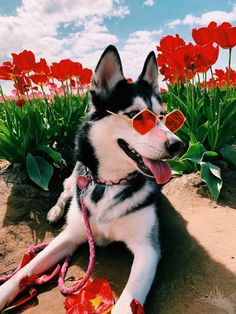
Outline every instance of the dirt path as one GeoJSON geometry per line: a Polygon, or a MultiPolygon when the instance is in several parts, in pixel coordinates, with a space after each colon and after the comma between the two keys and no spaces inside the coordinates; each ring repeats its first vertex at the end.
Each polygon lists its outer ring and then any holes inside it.
{"type": "MultiPolygon", "coordinates": [[[[232,171],[227,171],[225,177],[225,184],[220,203],[217,204],[209,198],[203,197],[202,193],[207,195],[205,188],[201,184],[197,174],[193,174],[174,179],[164,187],[162,199],[160,201],[161,235],[163,256],[157,272],[155,281],[146,303],[146,314],[156,314],[197,313],[201,314],[236,313],[236,173],[232,171]]],[[[27,247],[32,244],[52,239],[63,226],[63,222],[54,226],[48,224],[46,220],[46,214],[48,210],[54,203],[61,189],[62,178],[54,179],[50,193],[43,192],[32,186],[17,169],[5,169],[7,165],[0,163],[0,273],[14,268],[18,263],[27,247]]],[[[122,244],[113,244],[104,249],[98,248],[94,276],[105,278],[110,282],[115,293],[119,295],[123,288],[128,277],[132,261],[132,257],[122,244]]],[[[60,293],[55,283],[50,285],[38,295],[38,301],[34,307],[11,311],[12,314],[24,312],[26,314],[64,314],[63,302],[64,298],[60,293]]],[[[88,259],[88,247],[85,245],[80,248],[74,258],[68,276],[82,274],[86,268],[88,259]]]]}

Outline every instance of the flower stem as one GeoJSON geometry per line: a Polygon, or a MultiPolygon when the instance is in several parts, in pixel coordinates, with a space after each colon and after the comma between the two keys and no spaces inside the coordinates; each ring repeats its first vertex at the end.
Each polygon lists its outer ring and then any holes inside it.
{"type": "Polygon", "coordinates": [[[44,98],[45,104],[46,102],[46,107],[54,120],[55,118],[52,108],[51,110],[51,108],[50,104],[49,104],[47,96],[44,89],[42,85],[40,85],[44,98]]]}
{"type": "Polygon", "coordinates": [[[1,95],[4,102],[6,105],[6,98],[5,98],[1,84],[0,85],[0,95],[1,95]]]}
{"type": "Polygon", "coordinates": [[[232,52],[232,48],[229,48],[229,55],[228,70],[227,85],[227,96],[229,93],[230,79],[231,62],[232,52]]]}

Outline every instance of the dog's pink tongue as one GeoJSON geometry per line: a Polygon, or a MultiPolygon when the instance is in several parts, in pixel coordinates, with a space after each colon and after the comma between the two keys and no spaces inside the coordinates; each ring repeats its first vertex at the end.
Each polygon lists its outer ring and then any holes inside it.
{"type": "Polygon", "coordinates": [[[154,176],[158,184],[164,184],[170,180],[172,174],[171,173],[171,169],[169,165],[163,161],[159,160],[160,161],[156,161],[143,157],[142,158],[142,159],[145,165],[147,166],[154,176]]]}

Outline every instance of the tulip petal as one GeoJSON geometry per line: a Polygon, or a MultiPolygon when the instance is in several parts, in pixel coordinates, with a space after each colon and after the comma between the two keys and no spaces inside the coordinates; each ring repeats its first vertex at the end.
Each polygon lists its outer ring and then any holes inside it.
{"type": "Polygon", "coordinates": [[[88,283],[76,294],[66,297],[64,304],[65,309],[67,309],[67,314],[77,313],[96,314],[105,314],[111,311],[114,304],[114,299],[113,295],[112,290],[109,284],[106,280],[98,278],[88,283]],[[81,305],[86,305],[85,309],[81,309],[81,305]],[[79,308],[81,312],[77,312],[79,308]],[[86,311],[88,312],[83,312],[82,310],[86,311]]]}
{"type": "Polygon", "coordinates": [[[132,314],[145,314],[144,310],[141,304],[135,299],[133,299],[130,305],[132,312],[132,314]]]}
{"type": "Polygon", "coordinates": [[[3,313],[7,312],[12,309],[20,306],[24,304],[34,298],[37,294],[37,290],[33,287],[31,287],[28,292],[28,295],[22,297],[18,300],[16,301],[11,305],[3,310],[1,313],[3,313]]]}

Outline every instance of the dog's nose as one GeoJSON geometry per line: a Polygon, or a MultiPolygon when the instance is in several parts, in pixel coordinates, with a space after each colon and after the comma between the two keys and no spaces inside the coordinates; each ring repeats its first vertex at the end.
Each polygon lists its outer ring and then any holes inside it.
{"type": "Polygon", "coordinates": [[[185,145],[181,140],[177,140],[175,139],[173,140],[167,140],[166,145],[168,153],[172,155],[173,156],[177,155],[180,151],[185,145]]]}

